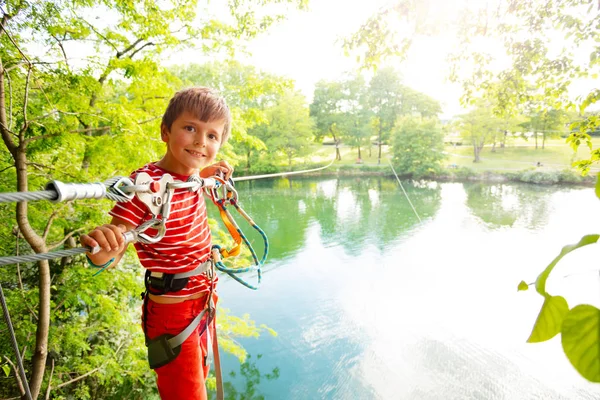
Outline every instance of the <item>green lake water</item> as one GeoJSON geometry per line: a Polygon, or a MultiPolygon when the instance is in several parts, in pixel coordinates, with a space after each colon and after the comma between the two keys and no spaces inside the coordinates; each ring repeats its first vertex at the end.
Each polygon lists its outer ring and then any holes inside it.
{"type": "MultiPolygon", "coordinates": [[[[222,275],[219,288],[220,305],[239,317],[247,313],[258,324],[265,324],[278,332],[276,337],[264,332],[260,337],[239,340],[251,356],[242,369],[236,357],[222,354],[227,393],[238,398],[297,399],[600,399],[600,385],[588,383],[567,363],[558,338],[542,344],[525,344],[543,300],[534,290],[516,292],[520,280],[532,281],[566,244],[576,243],[583,234],[600,232],[600,203],[590,188],[506,184],[403,182],[405,188],[422,220],[416,217],[395,179],[363,178],[301,178],[241,182],[237,186],[242,206],[270,238],[270,252],[259,291],[251,291],[222,275]]],[[[550,293],[564,295],[571,305],[586,303],[600,306],[599,246],[589,246],[563,259],[546,286],[550,293]]],[[[260,253],[262,240],[241,219],[237,219],[260,253]]]]}

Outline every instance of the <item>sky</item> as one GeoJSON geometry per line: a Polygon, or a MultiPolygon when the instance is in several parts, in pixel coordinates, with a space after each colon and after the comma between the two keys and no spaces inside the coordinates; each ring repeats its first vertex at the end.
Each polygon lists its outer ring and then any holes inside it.
{"type": "MultiPolygon", "coordinates": [[[[357,31],[364,22],[380,8],[390,3],[390,0],[311,0],[308,11],[294,10],[288,13],[286,20],[270,27],[266,32],[247,44],[247,49],[250,55],[239,54],[235,57],[245,63],[253,65],[264,71],[294,79],[296,87],[306,96],[308,103],[312,101],[315,83],[321,80],[334,80],[342,78],[345,73],[356,70],[357,65],[354,59],[343,54],[342,40],[357,31]]],[[[439,116],[444,119],[464,112],[459,103],[460,91],[457,86],[446,82],[447,67],[444,59],[450,46],[440,38],[418,38],[413,46],[406,62],[393,66],[402,74],[405,84],[438,100],[442,106],[443,114],[439,116]]],[[[181,60],[188,59],[193,62],[202,62],[194,55],[185,51],[174,57],[169,57],[172,63],[181,64],[181,60]]]]}
{"type": "MultiPolygon", "coordinates": [[[[332,80],[341,78],[345,72],[354,70],[357,66],[354,58],[344,56],[342,48],[342,40],[357,31],[364,22],[380,8],[390,2],[381,0],[358,1],[338,0],[312,0],[308,11],[295,11],[289,14],[287,20],[270,29],[267,33],[251,42],[247,48],[253,55],[247,58],[248,62],[265,71],[287,76],[295,80],[297,87],[311,102],[315,83],[321,79],[332,80]]],[[[442,105],[443,112],[442,119],[462,112],[459,102],[460,92],[456,86],[446,82],[446,72],[445,59],[448,46],[441,39],[419,38],[415,43],[406,62],[395,66],[402,74],[405,84],[438,100],[442,105]]]]}

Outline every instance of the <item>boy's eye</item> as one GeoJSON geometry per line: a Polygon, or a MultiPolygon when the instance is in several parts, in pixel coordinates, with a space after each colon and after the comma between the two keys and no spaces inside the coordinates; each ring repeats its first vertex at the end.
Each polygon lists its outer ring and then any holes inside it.
{"type": "Polygon", "coordinates": [[[216,141],[217,137],[215,134],[209,134],[209,138],[211,139],[215,139],[216,141]]]}
{"type": "Polygon", "coordinates": [[[183,128],[189,132],[191,132],[195,131],[195,128],[193,126],[186,126],[183,128]]]}

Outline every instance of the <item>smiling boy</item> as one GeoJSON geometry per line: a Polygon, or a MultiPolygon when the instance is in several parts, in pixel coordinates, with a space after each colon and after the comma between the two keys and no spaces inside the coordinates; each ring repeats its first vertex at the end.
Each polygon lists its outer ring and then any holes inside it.
{"type": "MultiPolygon", "coordinates": [[[[212,280],[204,272],[180,279],[175,275],[200,270],[210,261],[211,237],[202,190],[194,193],[186,189],[176,189],[171,200],[171,207],[164,237],[156,244],[135,243],[139,260],[147,271],[147,282],[150,273],[169,279],[170,290],[159,287],[147,287],[142,316],[144,332],[148,341],[166,334],[178,336],[206,308],[211,291],[213,301],[217,302],[214,292],[216,277],[212,280]]],[[[161,140],[166,143],[166,153],[159,161],[150,163],[132,173],[132,178],[142,172],[149,174],[154,180],[160,180],[163,175],[169,174],[176,180],[185,182],[191,174],[198,174],[204,178],[222,173],[228,180],[234,169],[225,161],[214,163],[217,153],[230,134],[231,126],[231,113],[223,98],[210,88],[196,87],[177,92],[170,101],[161,122],[161,140]]],[[[207,330],[198,326],[181,346],[180,354],[165,365],[156,368],[158,389],[162,399],[207,399],[205,380],[208,373],[207,359],[207,336],[205,332],[201,337],[198,332],[207,330]]],[[[95,254],[87,254],[89,261],[96,266],[117,265],[126,250],[122,233],[135,228],[153,217],[143,202],[135,197],[129,202],[116,204],[110,213],[112,219],[110,223],[96,228],[87,235],[81,235],[81,244],[92,247],[100,246],[101,251],[95,254]]]]}

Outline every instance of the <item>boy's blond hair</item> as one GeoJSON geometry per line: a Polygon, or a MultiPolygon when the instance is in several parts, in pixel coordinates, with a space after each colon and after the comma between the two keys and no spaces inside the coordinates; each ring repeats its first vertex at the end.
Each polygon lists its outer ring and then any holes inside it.
{"type": "Polygon", "coordinates": [[[222,135],[221,144],[225,143],[229,139],[231,128],[231,113],[223,97],[215,90],[205,87],[191,87],[177,92],[170,100],[161,122],[161,127],[165,127],[170,131],[173,122],[183,113],[187,111],[195,115],[200,121],[207,122],[217,121],[221,120],[225,121],[224,129],[222,135]]]}

